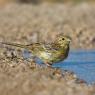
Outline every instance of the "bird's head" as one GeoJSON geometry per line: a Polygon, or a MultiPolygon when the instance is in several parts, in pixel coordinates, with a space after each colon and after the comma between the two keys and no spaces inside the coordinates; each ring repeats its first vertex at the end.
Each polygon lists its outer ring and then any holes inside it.
{"type": "Polygon", "coordinates": [[[70,37],[62,35],[59,35],[56,40],[56,44],[57,42],[60,46],[64,47],[69,45],[71,40],[70,37]]]}

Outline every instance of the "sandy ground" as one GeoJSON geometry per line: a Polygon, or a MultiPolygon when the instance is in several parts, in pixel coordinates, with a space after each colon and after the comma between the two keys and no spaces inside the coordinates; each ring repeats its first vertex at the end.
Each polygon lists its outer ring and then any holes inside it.
{"type": "Polygon", "coordinates": [[[16,42],[24,44],[26,44],[39,41],[44,41],[49,42],[54,40],[57,35],[57,34],[64,33],[64,35],[66,35],[70,36],[72,40],[71,44],[71,48],[74,49],[94,49],[95,47],[95,18],[95,6],[85,3],[81,3],[83,4],[76,5],[72,5],[54,4],[41,4],[37,5],[25,4],[10,4],[0,9],[0,40],[12,42],[16,42]]]}
{"type": "MultiPolygon", "coordinates": [[[[0,12],[0,41],[13,42],[21,43],[22,44],[26,44],[39,41],[40,42],[49,42],[53,41],[58,34],[63,33],[71,37],[72,41],[71,45],[71,49],[95,49],[95,6],[90,4],[84,3],[77,5],[73,5],[53,4],[48,4],[44,3],[39,5],[23,4],[11,3],[4,7],[1,7],[0,12]]],[[[10,49],[5,49],[1,47],[0,50],[0,94],[5,95],[95,95],[95,86],[93,85],[87,85],[84,80],[79,80],[73,72],[65,71],[63,72],[58,69],[54,69],[40,66],[31,61],[30,63],[26,60],[14,58],[12,60],[12,57],[10,49]]]]}
{"type": "Polygon", "coordinates": [[[4,57],[3,55],[3,59],[0,60],[0,93],[2,93],[2,95],[32,95],[30,94],[35,95],[95,95],[95,86],[93,85],[87,85],[85,81],[78,79],[74,73],[73,72],[65,71],[64,72],[59,69],[55,68],[51,68],[45,67],[40,66],[32,62],[32,63],[29,62],[25,60],[17,59],[11,59],[11,57],[4,57]]]}

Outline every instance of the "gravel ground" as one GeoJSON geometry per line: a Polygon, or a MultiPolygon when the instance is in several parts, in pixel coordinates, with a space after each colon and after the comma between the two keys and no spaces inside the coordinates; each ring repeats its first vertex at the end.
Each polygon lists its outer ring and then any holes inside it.
{"type": "Polygon", "coordinates": [[[19,59],[17,63],[17,60],[11,59],[11,62],[9,58],[5,58],[5,60],[3,56],[3,59],[0,60],[0,93],[2,93],[2,95],[95,95],[95,85],[87,85],[84,80],[79,80],[73,72],[66,71],[62,72],[61,70],[52,68],[44,67],[42,67],[34,63],[31,63],[27,61],[19,59]]]}
{"type": "Polygon", "coordinates": [[[44,4],[35,5],[27,4],[10,4],[0,9],[0,38],[1,42],[2,40],[21,43],[23,44],[28,43],[39,41],[44,41],[48,42],[53,41],[57,34],[62,33],[71,37],[72,41],[71,46],[72,49],[95,49],[95,18],[95,6],[90,4],[84,3],[78,5],[72,6],[74,5],[53,4],[48,4],[44,3],[44,4]]]}
{"type": "MultiPolygon", "coordinates": [[[[71,45],[71,49],[95,49],[95,26],[94,28],[95,22],[95,6],[90,4],[84,3],[77,5],[73,5],[53,4],[47,4],[45,3],[37,5],[27,4],[22,4],[13,3],[9,4],[4,7],[0,8],[0,41],[13,42],[21,43],[22,44],[26,44],[39,41],[40,42],[49,42],[53,41],[58,34],[62,33],[71,37],[72,41],[71,45]]],[[[40,66],[36,64],[31,60],[31,63],[26,60],[22,59],[22,57],[21,56],[19,60],[15,55],[15,57],[11,55],[10,46],[10,48],[2,48],[1,46],[0,51],[0,93],[2,93],[2,95],[95,95],[95,85],[87,85],[85,81],[78,79],[74,73],[72,72],[66,71],[62,72],[62,70],[45,67],[40,66]]],[[[21,51],[17,49],[19,53],[21,51]]]]}

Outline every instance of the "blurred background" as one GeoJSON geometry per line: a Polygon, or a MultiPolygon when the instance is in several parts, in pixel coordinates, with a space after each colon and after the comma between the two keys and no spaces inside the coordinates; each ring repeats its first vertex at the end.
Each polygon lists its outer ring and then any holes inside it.
{"type": "Polygon", "coordinates": [[[95,49],[95,4],[94,0],[0,0],[0,41],[17,42],[17,43],[26,44],[34,42],[49,42],[53,41],[58,34],[63,33],[64,33],[64,35],[70,36],[72,40],[71,45],[71,49],[95,49]]]}
{"type": "Polygon", "coordinates": [[[58,34],[63,33],[71,38],[71,50],[67,59],[67,60],[63,61],[58,64],[55,64],[56,67],[60,67],[63,71],[60,71],[60,69],[52,69],[47,67],[43,68],[39,65],[35,64],[33,60],[31,61],[25,60],[21,57],[22,53],[17,47],[16,52],[14,48],[15,47],[10,48],[6,45],[7,49],[1,47],[3,47],[1,44],[0,49],[0,93],[2,93],[2,95],[95,95],[95,0],[0,0],[0,41],[16,43],[23,44],[29,44],[33,42],[46,42],[46,43],[54,41],[58,34]],[[89,85],[89,83],[94,83],[94,85],[89,85]]]}

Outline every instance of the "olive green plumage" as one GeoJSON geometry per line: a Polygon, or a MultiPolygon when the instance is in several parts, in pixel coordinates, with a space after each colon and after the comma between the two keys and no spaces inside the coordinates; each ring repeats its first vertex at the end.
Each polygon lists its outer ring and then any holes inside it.
{"type": "Polygon", "coordinates": [[[57,37],[53,43],[47,43],[49,44],[41,43],[35,43],[27,45],[24,45],[13,43],[0,42],[3,44],[14,46],[22,48],[25,48],[29,50],[29,52],[30,50],[32,54],[37,57],[41,59],[44,63],[48,65],[52,65],[54,63],[59,62],[67,58],[69,52],[69,48],[70,40],[68,37],[61,35],[57,37]]]}

